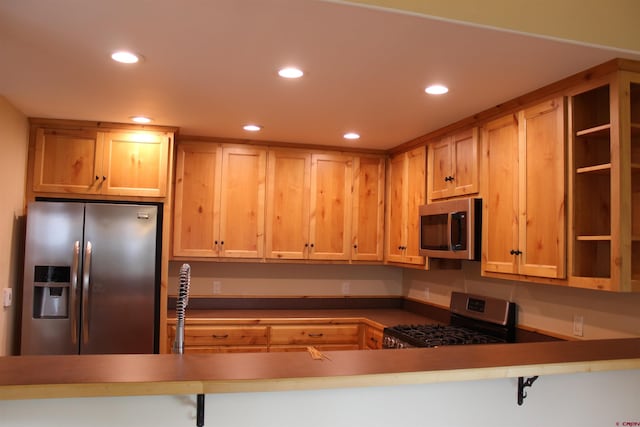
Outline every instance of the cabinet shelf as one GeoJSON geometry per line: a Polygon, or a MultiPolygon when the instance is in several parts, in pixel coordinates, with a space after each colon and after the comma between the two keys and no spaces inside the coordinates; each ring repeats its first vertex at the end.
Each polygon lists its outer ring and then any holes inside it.
{"type": "Polygon", "coordinates": [[[611,169],[611,163],[606,163],[604,164],[595,165],[593,166],[583,167],[576,169],[576,173],[580,174],[583,173],[609,173],[611,169]]]}
{"type": "Polygon", "coordinates": [[[576,240],[581,241],[610,241],[612,236],[608,235],[578,235],[580,236],[576,236],[576,240]]]}
{"type": "Polygon", "coordinates": [[[601,125],[581,130],[576,132],[576,136],[580,137],[583,136],[596,136],[601,137],[608,136],[610,132],[611,126],[610,122],[607,124],[601,125]]]}

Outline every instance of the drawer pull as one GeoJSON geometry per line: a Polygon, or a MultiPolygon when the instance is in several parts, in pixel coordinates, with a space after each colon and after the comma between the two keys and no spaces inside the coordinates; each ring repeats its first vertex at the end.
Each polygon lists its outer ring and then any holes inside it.
{"type": "Polygon", "coordinates": [[[322,333],[308,333],[308,336],[312,338],[318,338],[323,337],[324,334],[322,333]]]}
{"type": "Polygon", "coordinates": [[[229,334],[219,335],[214,334],[213,333],[212,338],[217,339],[225,339],[229,337],[229,334]]]}

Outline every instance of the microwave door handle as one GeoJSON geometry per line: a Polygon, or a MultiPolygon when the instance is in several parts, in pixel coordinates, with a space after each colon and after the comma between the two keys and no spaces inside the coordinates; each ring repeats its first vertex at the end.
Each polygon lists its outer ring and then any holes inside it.
{"type": "Polygon", "coordinates": [[[453,215],[451,212],[447,217],[447,222],[448,238],[448,246],[449,250],[453,250],[453,235],[452,237],[453,232],[452,231],[453,215]]]}
{"type": "Polygon", "coordinates": [[[460,221],[461,212],[455,212],[451,214],[450,219],[451,223],[453,223],[454,215],[456,218],[457,235],[457,239],[454,243],[453,238],[454,231],[453,224],[449,225],[450,235],[450,248],[452,251],[456,251],[460,248],[463,238],[462,234],[463,230],[462,221],[460,221]]]}

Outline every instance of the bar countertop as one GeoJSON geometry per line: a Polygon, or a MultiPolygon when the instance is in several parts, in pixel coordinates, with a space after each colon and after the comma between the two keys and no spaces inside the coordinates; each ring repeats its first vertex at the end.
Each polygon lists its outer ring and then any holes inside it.
{"type": "MultiPolygon", "coordinates": [[[[71,397],[192,394],[317,389],[377,386],[508,378],[612,370],[640,369],[640,338],[579,341],[555,341],[387,350],[359,350],[325,351],[322,359],[315,359],[307,352],[211,354],[17,356],[0,357],[0,399],[27,399],[71,397]]],[[[418,322],[427,319],[424,315],[391,309],[375,311],[325,311],[325,316],[334,319],[366,318],[383,326],[399,321],[418,322]]],[[[202,311],[199,316],[192,313],[191,321],[236,318],[276,321],[278,317],[308,319],[323,317],[318,313],[303,311],[294,316],[293,312],[254,313],[202,311]]]]}

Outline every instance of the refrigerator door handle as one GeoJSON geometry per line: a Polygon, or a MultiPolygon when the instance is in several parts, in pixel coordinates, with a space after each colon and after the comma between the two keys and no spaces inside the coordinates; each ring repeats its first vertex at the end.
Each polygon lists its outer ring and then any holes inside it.
{"type": "Polygon", "coordinates": [[[72,343],[77,345],[78,335],[77,313],[78,307],[77,302],[78,276],[80,252],[80,242],[75,240],[73,251],[73,258],[71,272],[71,293],[70,297],[71,335],[72,343]]]}
{"type": "Polygon", "coordinates": [[[88,319],[89,303],[89,296],[90,274],[91,265],[92,243],[88,240],[85,249],[84,267],[82,283],[82,320],[83,342],[86,344],[89,340],[89,323],[88,319]]]}

